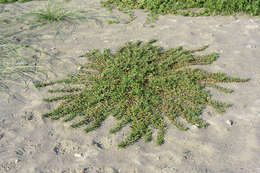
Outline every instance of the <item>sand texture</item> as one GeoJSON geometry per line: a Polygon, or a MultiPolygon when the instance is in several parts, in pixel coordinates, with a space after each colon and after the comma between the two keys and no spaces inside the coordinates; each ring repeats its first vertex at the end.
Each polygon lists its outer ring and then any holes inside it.
{"type": "Polygon", "coordinates": [[[20,17],[31,11],[44,6],[47,1],[34,1],[26,3],[0,4],[0,34],[20,44],[29,44],[27,48],[20,52],[31,63],[38,67],[38,71],[29,74],[2,80],[3,86],[0,92],[0,173],[114,173],[260,173],[260,18],[241,15],[236,16],[194,17],[173,16],[169,15],[159,17],[153,28],[144,25],[147,14],[141,11],[135,11],[136,19],[128,24],[122,24],[127,19],[127,15],[116,11],[110,13],[105,9],[101,8],[99,0],[74,0],[68,3],[70,8],[89,8],[89,13],[83,13],[98,20],[82,20],[55,26],[49,23],[42,25],[29,17],[20,17]],[[224,84],[220,84],[235,91],[230,94],[223,94],[213,89],[209,90],[215,98],[233,105],[223,114],[218,114],[210,108],[205,109],[202,116],[211,125],[205,129],[199,129],[195,126],[186,132],[180,131],[173,126],[169,126],[165,139],[165,144],[158,146],[153,143],[145,143],[141,140],[133,145],[125,149],[118,149],[116,144],[126,135],[128,128],[124,129],[115,135],[109,134],[108,130],[114,122],[114,118],[110,118],[97,130],[87,134],[81,130],[69,128],[69,123],[40,118],[42,114],[53,108],[56,104],[49,104],[41,100],[49,95],[46,88],[36,89],[32,83],[40,80],[47,81],[61,78],[70,72],[74,72],[85,60],[82,56],[87,50],[109,48],[113,51],[128,41],[142,40],[146,41],[153,38],[158,39],[156,44],[166,48],[170,48],[182,45],[186,48],[197,48],[203,45],[210,45],[206,52],[217,52],[220,56],[215,62],[210,65],[199,67],[212,72],[223,72],[229,75],[244,78],[250,78],[250,82],[224,84]],[[104,21],[111,18],[123,21],[118,24],[108,24],[104,21]]]}

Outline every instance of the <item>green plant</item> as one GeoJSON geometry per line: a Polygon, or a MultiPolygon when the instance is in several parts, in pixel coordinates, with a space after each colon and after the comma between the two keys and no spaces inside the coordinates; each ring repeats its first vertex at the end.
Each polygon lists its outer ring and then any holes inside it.
{"type": "Polygon", "coordinates": [[[16,81],[21,79],[22,78],[26,78],[30,77],[30,74],[34,73],[37,71],[38,67],[35,63],[35,59],[34,61],[33,58],[28,57],[24,57],[20,52],[22,50],[32,50],[28,45],[20,43],[19,42],[4,35],[0,34],[0,86],[0,91],[5,88],[9,88],[6,84],[7,81],[16,81]]]}
{"type": "Polygon", "coordinates": [[[27,2],[32,0],[0,0],[0,3],[10,3],[17,2],[17,1],[22,3],[23,2],[27,2]]]}
{"type": "Polygon", "coordinates": [[[109,24],[116,24],[120,23],[119,20],[108,19],[105,21],[109,24]]]}
{"type": "Polygon", "coordinates": [[[52,0],[48,0],[48,1],[45,7],[40,9],[34,10],[34,11],[27,14],[25,15],[36,17],[37,21],[43,24],[48,23],[54,24],[55,29],[59,32],[62,25],[66,23],[72,24],[76,24],[79,20],[89,20],[94,21],[96,25],[97,24],[102,25],[103,18],[104,19],[109,23],[119,23],[119,21],[116,17],[112,16],[98,15],[97,10],[97,9],[90,8],[92,9],[83,8],[79,8],[71,10],[64,5],[67,5],[63,2],[61,3],[57,3],[52,0]]]}
{"type": "Polygon", "coordinates": [[[107,0],[102,2],[103,6],[109,8],[113,8],[111,7],[116,6],[122,9],[145,9],[149,11],[153,14],[174,14],[174,15],[178,14],[186,16],[195,16],[206,15],[204,16],[213,15],[232,15],[238,13],[244,13],[252,15],[259,16],[260,14],[260,0],[107,0]]]}
{"type": "Polygon", "coordinates": [[[36,16],[39,21],[55,22],[64,21],[69,21],[74,19],[78,19],[83,17],[79,12],[71,10],[69,10],[66,8],[61,4],[56,3],[52,0],[48,0],[47,4],[44,8],[30,13],[30,15],[36,16]]]}
{"type": "Polygon", "coordinates": [[[109,131],[114,134],[128,124],[130,124],[130,131],[128,136],[123,141],[118,144],[119,147],[125,147],[135,142],[139,139],[143,137],[145,141],[151,141],[153,130],[156,129],[157,133],[156,143],[161,145],[164,141],[164,135],[166,131],[167,125],[165,118],[167,118],[178,128],[182,130],[187,130],[187,127],[180,120],[185,120],[190,123],[200,127],[206,127],[207,123],[200,118],[201,112],[204,106],[212,106],[217,112],[221,113],[230,105],[214,100],[212,97],[205,89],[205,87],[212,87],[226,93],[232,92],[232,90],[218,86],[214,83],[225,82],[245,82],[249,79],[241,79],[234,77],[229,77],[223,73],[211,73],[200,69],[188,68],[192,65],[202,65],[211,64],[217,57],[216,53],[201,55],[194,55],[195,52],[205,50],[207,45],[195,50],[189,50],[179,47],[165,50],[157,46],[152,45],[156,40],[152,40],[143,44],[141,41],[133,42],[129,42],[112,54],[107,48],[102,53],[96,49],[85,54],[89,61],[77,73],[69,75],[67,78],[47,83],[42,82],[34,84],[37,88],[44,87],[60,83],[73,84],[76,86],[70,88],[52,89],[48,92],[55,93],[68,93],[61,96],[46,98],[46,102],[61,101],[60,105],[53,110],[41,116],[46,117],[56,120],[62,118],[64,122],[74,121],[70,127],[77,128],[86,125],[85,132],[89,132],[98,128],[101,124],[108,116],[112,116],[118,121],[114,127],[109,131]]]}

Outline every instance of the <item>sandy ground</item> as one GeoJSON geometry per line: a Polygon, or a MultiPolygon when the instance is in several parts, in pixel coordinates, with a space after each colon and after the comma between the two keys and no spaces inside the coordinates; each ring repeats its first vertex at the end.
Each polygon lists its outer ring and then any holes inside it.
{"type": "MultiPolygon", "coordinates": [[[[6,90],[0,94],[0,173],[8,173],[97,173],[232,173],[260,173],[260,18],[245,16],[228,16],[206,17],[160,16],[154,27],[143,27],[147,15],[139,10],[134,13],[138,18],[129,24],[99,24],[86,20],[71,24],[65,24],[59,28],[60,33],[56,37],[54,27],[48,24],[43,26],[34,27],[26,18],[17,21],[16,17],[41,6],[46,2],[35,1],[22,4],[17,3],[5,5],[0,4],[0,33],[11,32],[23,42],[30,42],[30,46],[48,53],[27,52],[27,56],[37,57],[37,63],[46,74],[37,73],[30,78],[19,81],[10,81],[5,83],[9,88],[7,96],[6,90]],[[187,48],[196,48],[206,44],[210,45],[206,52],[216,51],[220,54],[220,58],[212,64],[201,68],[214,72],[220,71],[235,76],[252,79],[246,83],[235,83],[222,85],[234,90],[233,94],[222,94],[213,89],[209,91],[218,99],[234,105],[221,116],[208,107],[201,116],[211,125],[205,129],[192,128],[186,132],[179,131],[174,126],[170,126],[166,134],[165,144],[157,147],[153,142],[146,144],[141,140],[126,149],[118,149],[115,144],[123,138],[128,128],[114,135],[109,135],[108,130],[114,121],[111,117],[97,130],[86,135],[82,130],[69,129],[69,124],[40,118],[40,115],[50,110],[54,106],[41,101],[44,97],[48,96],[47,89],[35,89],[32,82],[39,80],[51,80],[65,76],[67,73],[76,71],[79,64],[84,62],[84,58],[79,57],[87,51],[94,48],[98,49],[109,48],[114,50],[126,42],[132,40],[141,40],[146,41],[153,38],[159,39],[158,44],[165,48],[175,47],[181,45],[187,48]],[[11,19],[9,24],[4,23],[2,19],[11,19]],[[233,124],[229,125],[228,120],[232,120],[233,124]]],[[[69,3],[69,7],[85,7],[94,10],[90,15],[97,16],[118,16],[119,12],[110,13],[103,9],[98,9],[100,5],[98,0],[76,0],[69,3]]],[[[127,16],[122,14],[122,20],[127,16]]]]}

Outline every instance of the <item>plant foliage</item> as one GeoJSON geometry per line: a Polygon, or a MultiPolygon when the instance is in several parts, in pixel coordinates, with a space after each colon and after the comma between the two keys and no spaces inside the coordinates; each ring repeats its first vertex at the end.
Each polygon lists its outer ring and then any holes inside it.
{"type": "Polygon", "coordinates": [[[214,15],[232,15],[236,13],[244,13],[259,16],[260,14],[260,0],[107,0],[102,2],[103,6],[110,7],[114,5],[121,8],[132,9],[144,9],[148,10],[153,14],[178,14],[187,16],[214,15]]]}
{"type": "Polygon", "coordinates": [[[49,23],[54,24],[55,27],[58,26],[57,30],[59,31],[61,29],[59,25],[65,24],[66,23],[72,25],[78,24],[78,21],[86,20],[93,21],[97,24],[102,25],[103,20],[106,19],[108,23],[112,24],[113,23],[119,23],[118,19],[116,17],[112,16],[100,15],[97,13],[97,9],[89,8],[71,8],[70,4],[67,4],[63,2],[57,2],[53,0],[48,0],[45,6],[39,9],[33,10],[34,11],[28,13],[27,16],[32,16],[36,18],[38,23],[39,22],[45,24],[49,23]]]}
{"type": "Polygon", "coordinates": [[[108,116],[113,116],[117,121],[114,127],[110,129],[110,133],[115,133],[127,125],[130,124],[130,131],[127,137],[123,141],[119,143],[119,147],[125,147],[135,142],[139,139],[143,137],[145,141],[150,141],[155,130],[157,131],[156,143],[161,145],[164,141],[164,136],[167,126],[166,118],[178,128],[182,130],[187,130],[186,123],[182,123],[183,120],[191,124],[201,127],[206,127],[207,123],[200,118],[202,109],[206,106],[212,106],[219,114],[230,105],[214,100],[205,87],[212,87],[226,93],[232,92],[232,90],[221,87],[215,84],[221,82],[245,82],[249,79],[241,79],[234,77],[229,77],[223,73],[211,73],[200,69],[188,68],[192,65],[202,65],[211,64],[217,57],[216,53],[201,55],[194,55],[195,52],[205,50],[206,46],[200,48],[195,50],[189,50],[179,47],[166,50],[154,45],[155,40],[150,41],[143,43],[141,41],[133,42],[128,42],[114,53],[111,53],[107,48],[102,52],[95,50],[89,52],[85,55],[89,61],[77,73],[69,75],[67,78],[47,83],[38,83],[34,85],[37,87],[43,87],[59,83],[74,84],[72,88],[63,88],[48,90],[52,93],[68,93],[61,96],[57,96],[45,99],[46,102],[60,101],[60,105],[50,112],[43,114],[43,117],[47,117],[55,120],[62,118],[64,122],[73,121],[71,127],[75,128],[85,126],[85,132],[89,132],[99,127],[108,116]]]}
{"type": "Polygon", "coordinates": [[[0,0],[0,3],[7,3],[20,2],[27,2],[32,0],[0,0]]]}
{"type": "Polygon", "coordinates": [[[82,16],[79,12],[72,10],[70,10],[64,7],[63,4],[59,3],[54,3],[56,2],[52,0],[48,0],[47,5],[43,8],[39,10],[32,12],[29,14],[33,15],[38,18],[39,21],[57,22],[62,21],[70,21],[70,20],[83,18],[83,14],[82,16]]]}
{"type": "Polygon", "coordinates": [[[38,66],[36,64],[35,60],[32,59],[34,58],[23,56],[20,54],[20,50],[22,50],[39,51],[31,48],[27,45],[19,42],[14,39],[8,37],[8,36],[0,34],[0,90],[1,92],[4,88],[8,89],[7,84],[6,86],[7,81],[17,81],[22,82],[18,80],[22,78],[27,78],[38,70],[38,66]]]}

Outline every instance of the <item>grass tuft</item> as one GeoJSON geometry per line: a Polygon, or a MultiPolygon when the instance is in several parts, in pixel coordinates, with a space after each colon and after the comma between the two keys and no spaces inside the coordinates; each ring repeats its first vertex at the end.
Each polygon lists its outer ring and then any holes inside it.
{"type": "Polygon", "coordinates": [[[146,143],[151,141],[154,130],[158,133],[154,143],[160,145],[164,143],[164,138],[167,128],[166,117],[174,125],[181,130],[187,130],[186,123],[190,123],[199,127],[207,127],[207,123],[200,117],[202,111],[205,106],[212,106],[217,112],[221,113],[230,105],[213,99],[205,87],[212,87],[217,89],[222,92],[229,93],[232,91],[216,85],[216,83],[223,82],[245,82],[249,79],[241,79],[234,77],[230,77],[223,73],[212,73],[199,69],[190,68],[191,65],[205,65],[210,64],[217,59],[217,54],[213,53],[204,55],[194,55],[195,52],[202,51],[208,47],[206,46],[193,50],[187,50],[182,47],[178,47],[165,50],[152,44],[157,40],[152,40],[148,42],[128,42],[114,53],[107,49],[102,52],[95,50],[88,52],[85,56],[90,62],[86,63],[78,73],[70,75],[64,79],[47,83],[37,83],[36,88],[50,86],[59,83],[75,84],[78,87],[71,89],[60,89],[50,90],[51,94],[59,92],[68,94],[61,96],[45,99],[46,102],[60,101],[60,105],[42,116],[56,120],[61,118],[66,122],[73,121],[71,127],[76,128],[85,126],[84,132],[89,132],[94,130],[99,127],[108,116],[113,116],[118,122],[110,129],[110,133],[115,133],[119,131],[127,125],[130,125],[130,131],[127,137],[117,145],[120,147],[126,147],[143,137],[146,143]],[[96,71],[91,72],[86,69],[93,69],[96,71]],[[79,84],[83,87],[78,88],[79,84]]]}
{"type": "MultiPolygon", "coordinates": [[[[78,21],[94,21],[96,25],[97,24],[101,26],[102,26],[103,21],[105,21],[110,24],[117,23],[119,23],[119,20],[114,16],[99,15],[97,12],[97,9],[93,8],[76,8],[71,9],[68,4],[67,4],[63,2],[58,3],[53,0],[48,0],[46,5],[44,7],[35,10],[26,14],[28,16],[32,16],[36,18],[37,22],[39,22],[42,24],[49,24],[47,23],[53,24],[58,33],[60,32],[61,26],[63,26],[63,24],[67,24],[77,27],[75,26],[79,24],[78,21]]],[[[67,27],[67,25],[66,25],[63,27],[67,27]]]]}
{"type": "Polygon", "coordinates": [[[30,78],[31,74],[34,74],[37,70],[38,72],[38,67],[34,59],[30,57],[25,57],[21,55],[20,51],[23,50],[32,50],[28,45],[20,43],[14,39],[8,37],[0,34],[0,92],[4,89],[8,89],[9,88],[7,85],[7,81],[18,81],[23,78],[30,78]]]}
{"type": "Polygon", "coordinates": [[[40,21],[55,22],[64,21],[68,21],[81,18],[83,17],[79,12],[71,10],[66,9],[62,4],[58,3],[56,3],[52,0],[48,0],[47,5],[43,8],[36,11],[29,13],[32,15],[36,17],[40,21]]]}

